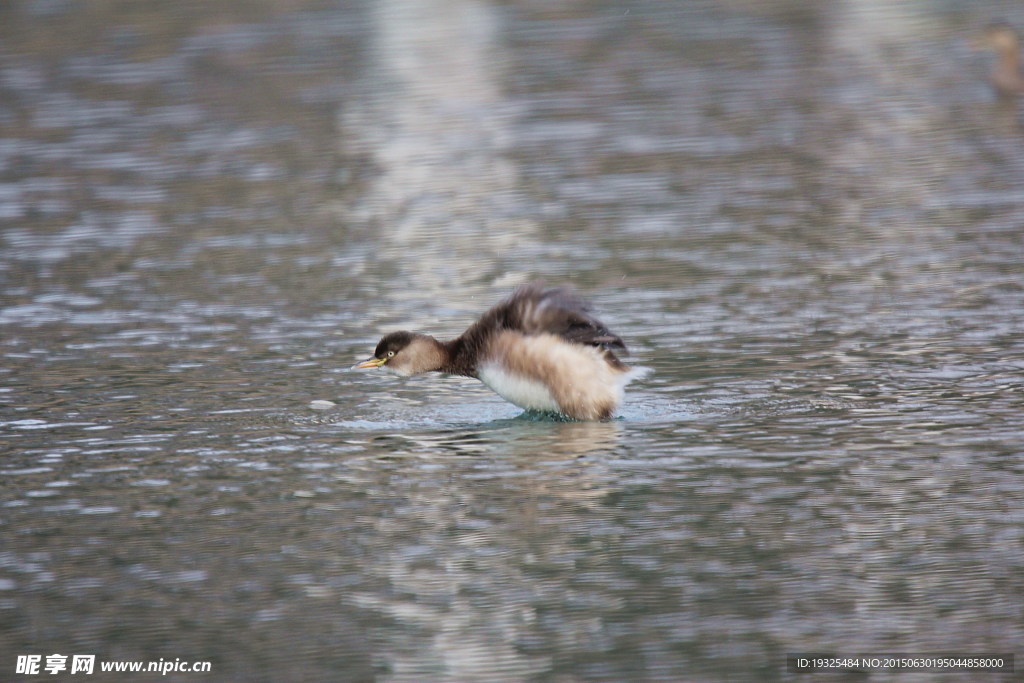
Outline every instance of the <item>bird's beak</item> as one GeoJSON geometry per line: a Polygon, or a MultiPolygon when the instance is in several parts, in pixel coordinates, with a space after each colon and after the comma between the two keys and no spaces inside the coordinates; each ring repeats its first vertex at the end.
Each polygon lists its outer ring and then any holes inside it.
{"type": "Polygon", "coordinates": [[[379,367],[383,366],[387,362],[388,358],[378,358],[372,357],[353,366],[354,369],[363,369],[379,367]]]}

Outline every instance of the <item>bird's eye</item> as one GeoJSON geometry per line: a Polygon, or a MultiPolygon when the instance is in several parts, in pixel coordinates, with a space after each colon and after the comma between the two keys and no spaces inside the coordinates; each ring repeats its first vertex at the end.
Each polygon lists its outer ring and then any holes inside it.
{"type": "Polygon", "coordinates": [[[396,353],[392,350],[393,351],[388,351],[387,356],[390,358],[394,356],[395,354],[396,353]]]}

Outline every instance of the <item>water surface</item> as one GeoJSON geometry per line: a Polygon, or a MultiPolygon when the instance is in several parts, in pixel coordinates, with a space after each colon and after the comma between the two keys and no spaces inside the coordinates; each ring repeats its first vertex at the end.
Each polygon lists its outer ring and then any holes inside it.
{"type": "Polygon", "coordinates": [[[93,653],[101,660],[210,660],[213,680],[745,680],[786,678],[786,652],[1015,652],[1024,640],[1024,464],[1024,316],[1024,140],[1015,103],[999,102],[983,80],[991,58],[968,51],[968,36],[996,16],[1024,26],[1024,11],[1012,3],[715,2],[318,1],[116,5],[18,0],[0,10],[0,669],[12,676],[16,654],[93,653]],[[403,327],[451,337],[518,284],[538,278],[575,285],[652,373],[632,387],[617,419],[606,423],[552,422],[525,415],[471,380],[431,376],[406,380],[350,370],[384,332],[403,327]]]}

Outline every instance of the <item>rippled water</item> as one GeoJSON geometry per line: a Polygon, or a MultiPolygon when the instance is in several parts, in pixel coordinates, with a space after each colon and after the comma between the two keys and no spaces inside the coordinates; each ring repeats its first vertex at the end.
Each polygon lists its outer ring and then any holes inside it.
{"type": "Polygon", "coordinates": [[[1017,103],[997,101],[983,78],[992,58],[968,50],[969,35],[994,17],[1024,26],[1024,10],[1012,2],[619,2],[437,0],[354,2],[91,3],[15,0],[0,8],[0,672],[12,677],[17,654],[92,653],[100,660],[210,660],[213,680],[738,680],[786,678],[786,652],[1015,652],[1024,640],[1024,336],[1024,131],[1017,103]],[[517,284],[536,278],[576,285],[652,374],[632,386],[618,418],[605,424],[535,420],[468,379],[432,377],[406,379],[349,370],[387,330],[407,327],[450,337],[517,284]]]}

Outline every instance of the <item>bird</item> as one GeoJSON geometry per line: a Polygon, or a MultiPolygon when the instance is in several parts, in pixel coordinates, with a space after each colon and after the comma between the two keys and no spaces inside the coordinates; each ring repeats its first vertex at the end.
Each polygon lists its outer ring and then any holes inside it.
{"type": "Polygon", "coordinates": [[[1004,22],[996,22],[988,25],[974,41],[975,49],[993,51],[997,57],[990,74],[990,81],[997,92],[1003,97],[1013,97],[1024,94],[1024,76],[1021,72],[1020,59],[1020,36],[1014,27],[1004,22]]]}
{"type": "Polygon", "coordinates": [[[460,336],[445,342],[425,334],[406,331],[391,332],[379,340],[372,357],[354,365],[357,369],[383,368],[403,377],[433,371],[475,378],[506,400],[528,411],[550,413],[574,420],[594,421],[611,419],[623,398],[625,385],[642,374],[646,369],[627,366],[614,353],[627,351],[623,340],[592,314],[590,305],[567,287],[546,288],[542,283],[531,283],[518,288],[508,297],[488,310],[460,336]]]}

